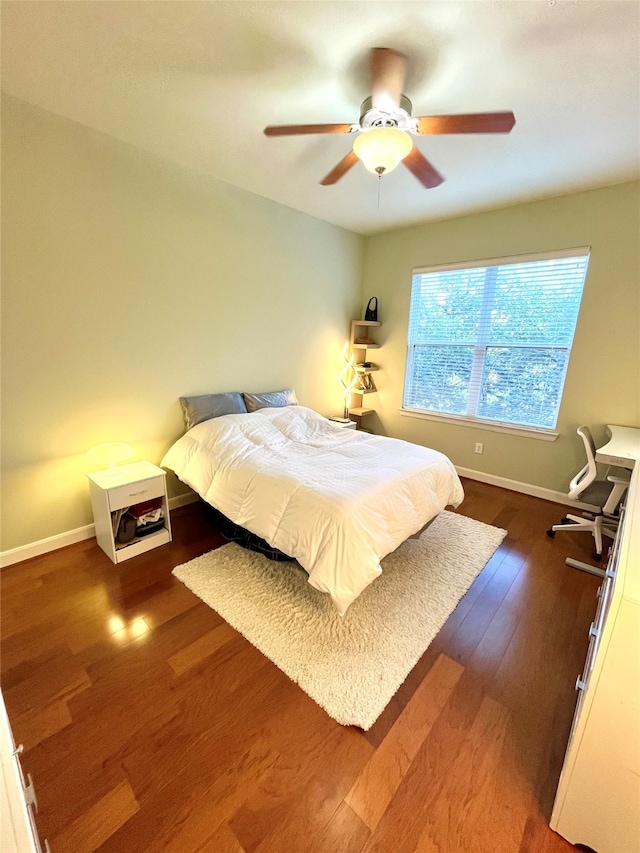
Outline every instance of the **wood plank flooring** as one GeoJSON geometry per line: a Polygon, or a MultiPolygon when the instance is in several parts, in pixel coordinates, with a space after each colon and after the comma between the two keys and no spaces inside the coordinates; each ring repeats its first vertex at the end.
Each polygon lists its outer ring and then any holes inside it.
{"type": "Polygon", "coordinates": [[[339,726],[289,679],[170,574],[173,567],[224,543],[204,518],[199,504],[173,512],[174,542],[115,567],[92,540],[2,570],[2,690],[17,741],[24,743],[23,768],[33,776],[40,805],[37,825],[55,853],[143,853],[527,853],[559,853],[575,849],[547,827],[575,704],[574,682],[586,655],[588,627],[595,613],[597,578],[565,567],[566,555],[589,561],[592,544],[587,534],[560,534],[550,541],[544,531],[565,513],[558,505],[468,480],[460,513],[508,529],[507,537],[369,733],[339,726]]]}

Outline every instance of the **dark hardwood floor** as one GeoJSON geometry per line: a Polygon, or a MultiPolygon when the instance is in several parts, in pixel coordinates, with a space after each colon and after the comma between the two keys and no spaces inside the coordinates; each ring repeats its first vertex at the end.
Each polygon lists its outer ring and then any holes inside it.
{"type": "Polygon", "coordinates": [[[92,540],[2,570],[2,688],[16,740],[24,743],[23,768],[33,775],[40,806],[37,825],[55,853],[166,851],[173,853],[351,853],[558,853],[575,849],[547,827],[575,704],[574,681],[584,662],[598,579],[564,566],[566,555],[589,561],[590,536],[562,533],[550,541],[544,531],[564,514],[558,505],[467,480],[461,513],[506,528],[509,534],[370,732],[340,727],[288,678],[170,574],[173,567],[223,543],[208,525],[198,504],[173,512],[174,542],[115,567],[92,540]]]}

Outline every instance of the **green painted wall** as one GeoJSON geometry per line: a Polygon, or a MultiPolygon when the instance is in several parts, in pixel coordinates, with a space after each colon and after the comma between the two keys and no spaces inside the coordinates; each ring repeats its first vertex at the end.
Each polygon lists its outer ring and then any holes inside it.
{"type": "Polygon", "coordinates": [[[280,205],[154,157],[110,137],[7,97],[2,119],[2,551],[92,523],[86,480],[86,450],[99,442],[117,440],[133,443],[137,457],[157,462],[182,429],[179,395],[228,390],[270,390],[294,386],[302,403],[327,414],[341,409],[341,394],[336,380],[350,319],[363,310],[370,295],[379,296],[381,318],[377,410],[367,424],[377,431],[441,449],[458,465],[561,492],[583,459],[575,427],[587,422],[602,441],[606,422],[640,426],[640,184],[631,183],[363,238],[280,205]],[[474,260],[586,245],[593,249],[558,428],[560,436],[554,443],[400,416],[412,268],[451,261],[474,260]],[[472,452],[476,440],[485,443],[484,455],[472,452]]]}
{"type": "Polygon", "coordinates": [[[341,348],[360,303],[363,238],[265,199],[163,161],[105,135],[7,97],[2,104],[2,551],[92,523],[86,476],[86,449],[103,441],[127,441],[135,447],[137,457],[157,462],[182,429],[179,395],[232,390],[262,391],[294,387],[302,403],[327,414],[340,411],[342,397],[336,377],[341,365],[341,348]]]}
{"type": "Polygon", "coordinates": [[[378,412],[367,421],[372,430],[443,450],[458,466],[565,493],[569,480],[584,461],[583,446],[574,429],[581,424],[591,424],[597,443],[605,440],[605,423],[640,426],[640,183],[633,182],[425,225],[373,235],[366,242],[363,309],[371,295],[379,297],[381,326],[378,336],[385,347],[374,354],[383,369],[374,376],[379,391],[373,404],[378,412]],[[470,261],[591,245],[591,257],[558,424],[559,437],[554,443],[480,429],[476,426],[460,426],[401,416],[408,318],[412,269],[451,262],[470,261]],[[484,442],[484,454],[474,454],[474,444],[484,442]]]}

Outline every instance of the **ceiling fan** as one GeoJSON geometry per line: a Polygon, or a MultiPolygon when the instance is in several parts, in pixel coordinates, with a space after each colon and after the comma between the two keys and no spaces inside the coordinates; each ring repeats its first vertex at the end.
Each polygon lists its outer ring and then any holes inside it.
{"type": "Polygon", "coordinates": [[[411,117],[412,103],[402,92],[406,73],[406,56],[389,48],[372,48],[370,59],[372,94],[362,102],[359,122],[355,124],[324,124],[269,126],[264,129],[265,135],[270,137],[292,135],[321,134],[357,134],[351,151],[319,182],[323,185],[333,185],[360,159],[368,169],[381,177],[402,162],[426,188],[434,188],[445,180],[413,143],[412,136],[444,134],[491,133],[509,133],[515,124],[515,117],[511,111],[499,112],[411,117]]]}

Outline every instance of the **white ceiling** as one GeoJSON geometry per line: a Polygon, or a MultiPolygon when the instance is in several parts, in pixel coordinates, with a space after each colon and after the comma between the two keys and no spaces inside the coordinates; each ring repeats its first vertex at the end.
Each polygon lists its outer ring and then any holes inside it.
{"type": "Polygon", "coordinates": [[[2,84],[7,93],[212,176],[356,232],[368,233],[633,179],[640,174],[640,4],[634,0],[479,0],[432,2],[307,2],[300,0],[285,2],[115,2],[50,0],[46,2],[2,2],[2,84]],[[403,166],[381,179],[378,209],[378,179],[358,164],[335,186],[323,187],[317,182],[348,152],[354,138],[340,135],[266,139],[261,130],[269,124],[358,122],[360,102],[370,94],[367,66],[368,51],[375,46],[395,48],[407,54],[409,67],[405,91],[414,104],[413,115],[514,110],[517,124],[510,135],[424,137],[416,144],[446,179],[441,186],[426,191],[403,166]]]}

